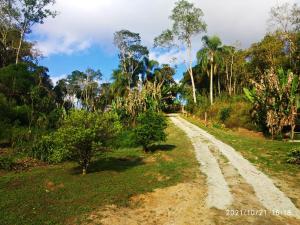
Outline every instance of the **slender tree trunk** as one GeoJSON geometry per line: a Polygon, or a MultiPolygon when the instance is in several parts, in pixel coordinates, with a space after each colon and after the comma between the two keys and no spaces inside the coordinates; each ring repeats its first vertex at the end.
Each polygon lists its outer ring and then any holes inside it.
{"type": "Polygon", "coordinates": [[[230,86],[229,77],[228,66],[227,61],[225,67],[226,65],[225,73],[226,71],[226,86],[229,96],[231,94],[230,91],[230,86]]]}
{"type": "Polygon", "coordinates": [[[295,125],[294,123],[291,127],[291,140],[294,140],[295,132],[295,125]]]}
{"type": "Polygon", "coordinates": [[[16,59],[16,64],[20,63],[19,62],[20,53],[22,46],[22,44],[24,36],[24,31],[22,30],[20,34],[20,38],[19,43],[17,50],[16,59]]]}
{"type": "Polygon", "coordinates": [[[230,72],[230,82],[229,80],[230,84],[230,96],[232,96],[232,84],[233,70],[233,55],[231,59],[230,72]]]}
{"type": "Polygon", "coordinates": [[[221,95],[221,91],[220,80],[220,75],[218,73],[218,91],[219,97],[221,95]]]}
{"type": "Polygon", "coordinates": [[[194,80],[192,68],[192,60],[191,53],[192,47],[191,43],[192,42],[188,43],[188,52],[189,66],[188,71],[189,69],[189,73],[191,80],[192,88],[193,96],[193,100],[195,104],[197,103],[196,94],[196,90],[194,80]]]}
{"type": "Polygon", "coordinates": [[[193,73],[191,68],[189,72],[190,76],[192,85],[193,99],[194,103],[196,104],[197,103],[196,96],[196,91],[195,87],[193,73]]]}
{"type": "Polygon", "coordinates": [[[210,79],[210,100],[212,106],[213,104],[213,63],[211,63],[210,79]]]}

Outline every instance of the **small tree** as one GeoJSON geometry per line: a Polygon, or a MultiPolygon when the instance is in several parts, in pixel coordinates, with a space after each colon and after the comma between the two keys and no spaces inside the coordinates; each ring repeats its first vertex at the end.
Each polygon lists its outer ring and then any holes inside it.
{"type": "Polygon", "coordinates": [[[82,174],[85,175],[90,164],[91,160],[93,156],[96,151],[103,150],[103,148],[108,142],[110,140],[117,135],[121,127],[121,126],[116,115],[109,113],[100,114],[98,113],[93,113],[82,110],[77,110],[79,111],[74,111],[69,115],[61,128],[57,131],[57,135],[62,139],[63,139],[67,149],[71,152],[71,158],[79,163],[82,168],[82,174]]]}
{"type": "Polygon", "coordinates": [[[142,145],[145,152],[149,151],[149,146],[155,142],[164,141],[166,140],[166,136],[165,129],[167,128],[167,124],[165,119],[164,116],[154,111],[150,110],[149,110],[144,113],[140,114],[137,119],[137,127],[135,128],[135,132],[136,140],[138,144],[142,145]]]}

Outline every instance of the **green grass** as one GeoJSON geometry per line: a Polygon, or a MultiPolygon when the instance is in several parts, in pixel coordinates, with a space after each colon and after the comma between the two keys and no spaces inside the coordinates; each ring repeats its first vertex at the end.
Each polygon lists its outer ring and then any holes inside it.
{"type": "Polygon", "coordinates": [[[293,182],[295,186],[300,186],[300,167],[297,165],[290,164],[286,162],[287,158],[287,153],[291,150],[296,148],[300,148],[300,143],[293,143],[289,142],[272,140],[261,138],[246,136],[244,136],[228,129],[224,129],[213,127],[205,127],[199,120],[189,117],[184,117],[189,121],[207,131],[214,136],[224,142],[232,146],[251,162],[260,168],[265,172],[270,175],[283,179],[287,176],[292,177],[293,182]]]}
{"type": "Polygon", "coordinates": [[[46,224],[63,224],[67,221],[74,221],[82,219],[90,212],[98,208],[107,204],[115,204],[121,206],[126,206],[130,197],[142,193],[152,191],[156,188],[160,188],[170,186],[180,182],[188,181],[194,179],[198,170],[198,165],[193,153],[191,144],[182,131],[178,130],[171,123],[168,128],[168,141],[162,145],[156,147],[156,151],[153,153],[144,154],[140,148],[132,148],[116,150],[96,157],[89,173],[85,176],[80,175],[80,170],[75,163],[66,163],[58,165],[36,168],[26,172],[18,173],[11,172],[3,174],[0,178],[0,225],[10,224],[23,224],[37,225],[46,224]],[[49,187],[49,182],[55,183],[53,188],[49,187]],[[167,179],[160,179],[164,177],[167,179]]]}

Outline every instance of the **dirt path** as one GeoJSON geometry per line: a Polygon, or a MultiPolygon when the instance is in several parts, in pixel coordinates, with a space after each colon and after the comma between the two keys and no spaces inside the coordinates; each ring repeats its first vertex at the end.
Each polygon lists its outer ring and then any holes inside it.
{"type": "Polygon", "coordinates": [[[193,144],[196,157],[199,162],[201,172],[195,180],[187,183],[181,183],[174,186],[158,189],[152,192],[135,196],[131,198],[129,207],[118,207],[114,205],[110,205],[103,207],[89,215],[85,224],[90,225],[100,224],[105,225],[221,225],[300,225],[300,215],[298,210],[288,197],[275,186],[270,178],[258,170],[231,147],[216,139],[211,135],[176,115],[170,117],[173,123],[183,130],[191,140],[193,144]]]}
{"type": "MultiPolygon", "coordinates": [[[[173,116],[171,119],[173,123],[186,132],[187,135],[191,138],[195,148],[196,154],[200,156],[197,157],[202,167],[202,171],[206,172],[202,161],[200,158],[204,159],[202,154],[203,150],[201,146],[206,146],[208,142],[211,147],[220,152],[238,172],[238,173],[254,190],[256,196],[263,207],[272,213],[277,212],[281,215],[290,216],[300,219],[300,212],[288,197],[275,186],[270,178],[260,171],[255,168],[249,161],[245,159],[230,146],[220,141],[205,131],[178,116],[173,116]]],[[[216,167],[208,167],[213,171],[206,171],[207,176],[215,172],[216,167]]],[[[223,186],[217,188],[226,190],[227,188],[226,182],[222,182],[223,186]]],[[[213,194],[212,188],[208,188],[208,197],[213,194]]],[[[225,200],[221,197],[221,201],[229,202],[228,195],[225,195],[225,200]]],[[[211,199],[207,198],[208,204],[219,208],[214,204],[210,204],[211,199]]],[[[213,183],[212,186],[220,185],[220,183],[213,183]]],[[[209,177],[208,179],[208,187],[211,185],[209,177]]],[[[226,175],[225,171],[222,172],[227,176],[226,175]]],[[[211,162],[214,159],[210,159],[211,162]]]]}

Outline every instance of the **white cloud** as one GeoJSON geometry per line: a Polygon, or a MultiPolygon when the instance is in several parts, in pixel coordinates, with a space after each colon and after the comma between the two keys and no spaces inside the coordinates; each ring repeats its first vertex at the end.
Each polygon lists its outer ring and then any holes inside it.
{"type": "MultiPolygon", "coordinates": [[[[151,48],[153,39],[163,30],[170,26],[169,16],[176,0],[85,0],[57,0],[55,8],[60,14],[54,19],[50,18],[46,20],[44,24],[36,26],[34,31],[43,38],[38,42],[38,47],[46,56],[59,53],[71,54],[75,52],[84,50],[96,44],[100,45],[109,50],[113,49],[112,45],[113,33],[118,30],[123,29],[128,29],[141,34],[144,44],[151,48]]],[[[202,9],[205,15],[204,19],[208,25],[208,33],[219,35],[225,44],[233,44],[237,39],[241,42],[243,47],[247,47],[251,43],[260,40],[266,31],[266,24],[270,7],[281,1],[276,0],[192,0],[196,5],[202,9]]],[[[162,62],[167,62],[172,56],[170,54],[159,56],[155,52],[151,55],[162,62]]],[[[201,41],[200,37],[194,42],[195,46],[200,47],[201,41]]],[[[289,0],[289,2],[294,2],[294,0],[289,0]]]]}
{"type": "Polygon", "coordinates": [[[64,79],[68,76],[65,74],[61,74],[63,75],[55,76],[51,76],[51,79],[53,83],[53,85],[56,85],[57,81],[63,79],[64,79]]]}

